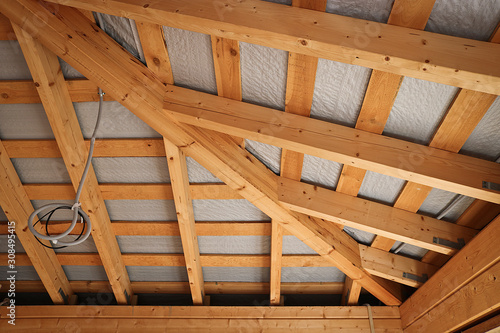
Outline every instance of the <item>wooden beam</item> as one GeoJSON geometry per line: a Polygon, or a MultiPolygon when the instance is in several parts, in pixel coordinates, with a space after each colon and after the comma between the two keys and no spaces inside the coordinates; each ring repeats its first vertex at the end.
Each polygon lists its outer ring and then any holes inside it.
{"type": "Polygon", "coordinates": [[[405,328],[405,332],[411,333],[422,332],[453,332],[472,323],[476,320],[487,315],[494,313],[500,309],[500,293],[498,292],[500,288],[500,262],[496,263],[466,285],[462,287],[449,297],[431,310],[424,316],[405,328]]]}
{"type": "MultiPolygon", "coordinates": [[[[99,186],[104,200],[173,200],[174,197],[171,183],[142,183],[138,184],[130,183],[118,183],[116,184],[110,183],[108,184],[100,184],[99,186]]],[[[23,186],[29,197],[33,200],[72,200],[75,195],[75,191],[71,184],[24,184],[23,186]]],[[[190,194],[194,200],[203,199],[218,199],[222,200],[239,199],[243,198],[228,186],[222,183],[193,183],[189,185],[190,194]]]]}
{"type": "MultiPolygon", "coordinates": [[[[78,187],[87,157],[87,152],[79,124],[62,73],[57,56],[51,52],[14,23],[13,26],[34,80],[38,83],[37,89],[58,144],[67,169],[75,189],[78,187]]],[[[83,208],[89,216],[92,222],[92,236],[102,260],[116,299],[119,304],[125,304],[129,302],[132,292],[127,272],[123,263],[117,241],[111,230],[109,216],[97,183],[97,179],[91,166],[86,180],[86,184],[83,188],[81,199],[83,208]]]]}
{"type": "MultiPolygon", "coordinates": [[[[53,250],[43,247],[34,237],[28,229],[27,223],[29,215],[34,211],[29,198],[22,186],[21,182],[11,161],[1,141],[0,142],[0,205],[9,220],[15,223],[12,225],[15,229],[17,238],[21,243],[32,263],[36,271],[52,300],[56,304],[67,304],[73,292],[66,276],[53,250]]],[[[7,253],[5,259],[1,262],[6,265],[11,264],[7,253]]],[[[9,271],[16,271],[17,262],[13,262],[14,266],[9,268],[9,271]]],[[[9,287],[11,282],[1,284],[9,287]]],[[[11,235],[6,225],[6,234],[11,235]]],[[[15,244],[16,238],[14,238],[14,249],[16,249],[15,244]]],[[[7,250],[7,240],[4,248],[7,250]]],[[[43,243],[49,245],[48,241],[43,243]]],[[[7,272],[7,274],[17,274],[7,272]]],[[[12,235],[7,237],[11,239],[12,235]]]]}
{"type": "MultiPolygon", "coordinates": [[[[465,89],[460,89],[448,109],[433,137],[429,145],[432,147],[458,153],[470,135],[492,104],[496,97],[494,95],[472,91],[465,89]]],[[[433,188],[429,186],[424,186],[411,182],[406,183],[394,206],[403,209],[416,213],[433,188]]],[[[372,246],[388,251],[393,247],[394,241],[388,238],[377,236],[373,242],[372,246]]],[[[432,262],[439,265],[447,260],[447,258],[430,252],[422,259],[426,262],[432,262]]],[[[490,38],[490,42],[496,43],[500,43],[500,34],[498,27],[490,38]]]]}
{"type": "MultiPolygon", "coordinates": [[[[277,177],[252,155],[236,145],[228,135],[211,132],[175,122],[168,114],[162,111],[162,102],[165,91],[163,85],[152,72],[140,63],[76,10],[62,6],[57,7],[58,15],[53,15],[50,9],[30,0],[17,0],[7,6],[0,2],[0,10],[14,22],[21,24],[76,69],[86,76],[103,86],[105,91],[116,98],[126,107],[189,155],[194,158],[215,175],[272,218],[277,220],[313,249],[326,258],[352,278],[359,281],[360,285],[388,305],[396,305],[401,303],[399,295],[393,284],[373,276],[362,269],[357,243],[339,230],[320,220],[292,212],[280,205],[277,199],[277,177]],[[29,23],[43,18],[44,24],[35,28],[29,23]],[[91,37],[83,38],[83,33],[91,37]],[[73,37],[68,39],[68,34],[73,37]]],[[[167,91],[172,91],[174,87],[167,86],[167,91]]],[[[240,103],[236,101],[223,99],[230,102],[240,103]]]]}
{"type": "Polygon", "coordinates": [[[402,284],[417,288],[421,286],[430,277],[437,271],[438,267],[418,261],[413,259],[374,248],[361,245],[360,246],[361,257],[363,262],[363,267],[373,274],[402,284]]]}
{"type": "Polygon", "coordinates": [[[282,248],[283,238],[283,227],[276,221],[272,221],[271,241],[270,264],[270,305],[281,305],[281,273],[283,262],[282,248]]]}
{"type": "MultiPolygon", "coordinates": [[[[228,311],[229,307],[221,306],[204,307],[200,306],[20,306],[16,315],[23,319],[36,318],[73,318],[77,317],[110,319],[115,318],[161,318],[184,319],[196,318],[201,319],[218,319],[222,318],[231,319],[251,318],[258,319],[291,319],[295,318],[320,319],[368,319],[368,313],[365,306],[321,306],[315,307],[301,306],[293,307],[255,306],[231,307],[232,311],[228,311]]],[[[400,319],[398,307],[374,306],[372,310],[373,319],[400,319]]],[[[2,306],[0,314],[2,318],[9,310],[2,306]]]]}
{"type": "Polygon", "coordinates": [[[457,254],[452,258],[406,301],[401,307],[403,326],[407,327],[417,320],[424,317],[433,309],[446,300],[464,286],[500,261],[500,249],[497,245],[500,234],[500,217],[497,217],[457,254]]]}
{"type": "Polygon", "coordinates": [[[361,292],[361,286],[353,280],[350,278],[346,276],[346,277],[342,294],[341,303],[343,305],[350,305],[348,306],[356,305],[358,304],[359,296],[361,292]]]}
{"type": "Polygon", "coordinates": [[[165,139],[164,141],[168,164],[169,172],[172,183],[172,187],[180,234],[184,255],[188,278],[190,283],[192,297],[194,305],[203,305],[203,300],[205,296],[203,275],[202,270],[198,242],[195,227],[195,222],[187,168],[186,157],[177,146],[165,139]]]}
{"type": "Polygon", "coordinates": [[[241,102],[221,99],[217,96],[191,91],[178,87],[169,87],[165,98],[164,111],[181,122],[250,139],[369,170],[387,175],[497,203],[500,203],[500,193],[481,188],[484,180],[500,183],[500,165],[492,162],[379,135],[330,123],[241,102]]]}
{"type": "Polygon", "coordinates": [[[450,246],[445,246],[433,240],[437,238],[457,243],[460,238],[467,242],[476,234],[475,230],[467,228],[421,215],[409,212],[367,200],[347,195],[334,191],[303,183],[282,178],[280,182],[279,195],[280,202],[290,209],[316,217],[376,234],[387,236],[418,246],[442,253],[449,254],[456,253],[456,249],[450,246]]]}
{"type": "Polygon", "coordinates": [[[222,38],[215,36],[211,36],[212,49],[218,96],[240,101],[242,100],[241,79],[240,52],[239,43],[237,40],[222,38]]]}
{"type": "Polygon", "coordinates": [[[174,80],[169,57],[167,47],[164,36],[163,26],[140,21],[136,22],[137,28],[145,58],[148,68],[152,70],[164,84],[173,84],[174,80]]]}
{"type": "MultiPolygon", "coordinates": [[[[269,283],[253,282],[205,282],[205,288],[206,294],[269,294],[269,283]]],[[[304,282],[302,283],[282,283],[281,294],[341,294],[343,287],[343,283],[339,282],[304,282]]],[[[190,294],[189,282],[131,282],[133,290],[138,294],[144,293],[151,294],[157,293],[174,294],[190,294]]],[[[111,293],[112,291],[108,281],[70,281],[70,284],[75,293],[111,293]]],[[[41,281],[16,281],[16,291],[22,293],[41,293],[46,292],[44,285],[41,281]]],[[[1,281],[0,292],[7,292],[9,284],[5,281],[1,281]]]]}
{"type": "Polygon", "coordinates": [[[14,32],[11,24],[9,19],[2,14],[0,12],[0,40],[13,40],[17,39],[14,32]]]}
{"type": "Polygon", "coordinates": [[[50,0],[53,2],[130,18],[137,20],[218,36],[336,61],[368,67],[397,74],[495,94],[499,94],[500,70],[496,70],[495,60],[500,54],[500,47],[483,42],[394,26],[337,15],[312,11],[294,7],[284,7],[277,4],[255,1],[248,1],[221,7],[202,0],[191,1],[188,6],[181,0],[150,4],[147,0],[136,1],[132,4],[124,0],[117,0],[104,2],[97,0],[50,0]],[[405,41],[405,47],[401,49],[401,41],[405,41]]]}
{"type": "Polygon", "coordinates": [[[500,327],[500,314],[499,314],[478,324],[477,324],[470,328],[462,332],[466,333],[480,333],[489,332],[496,328],[500,327]]]}

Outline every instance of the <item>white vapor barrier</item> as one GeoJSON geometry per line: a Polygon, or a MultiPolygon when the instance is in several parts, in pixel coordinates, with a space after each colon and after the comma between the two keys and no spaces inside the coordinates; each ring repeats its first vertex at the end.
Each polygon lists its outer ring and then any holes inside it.
{"type": "Polygon", "coordinates": [[[246,139],[245,144],[246,149],[276,174],[280,173],[281,148],[252,140],[246,139]]]}
{"type": "Polygon", "coordinates": [[[164,27],[164,33],[175,84],[181,86],[209,93],[216,94],[217,90],[210,35],[168,27],[164,27]]]}
{"type": "Polygon", "coordinates": [[[383,203],[393,205],[397,198],[405,183],[405,181],[401,179],[385,175],[370,171],[367,171],[364,179],[360,188],[358,196],[383,203]]]}
{"type": "Polygon", "coordinates": [[[271,241],[270,236],[198,236],[199,249],[201,254],[270,254],[271,241]]]}
{"type": "MultiPolygon", "coordinates": [[[[16,266],[16,280],[21,281],[27,281],[40,280],[40,279],[36,271],[33,266],[16,266]]],[[[10,270],[8,266],[0,266],[0,281],[6,281],[10,274],[6,273],[10,270]]]]}
{"type": "Polygon", "coordinates": [[[398,253],[399,254],[407,256],[416,259],[421,259],[428,251],[429,250],[425,249],[409,244],[405,243],[398,253]]]}
{"type": "MultiPolygon", "coordinates": [[[[120,249],[122,253],[153,253],[176,254],[182,254],[183,252],[181,240],[180,236],[116,236],[120,249]]],[[[136,222],[139,227],[141,222],[136,222]]]]}
{"type": "Polygon", "coordinates": [[[485,115],[474,130],[462,148],[461,153],[485,159],[496,160],[500,155],[500,99],[498,96],[485,115]]]}
{"type": "Polygon", "coordinates": [[[188,280],[187,272],[185,267],[169,266],[126,266],[127,271],[129,275],[130,281],[139,281],[164,282],[187,282],[188,280]]]}
{"type": "MultiPolygon", "coordinates": [[[[159,138],[162,136],[119,103],[115,101],[105,101],[103,104],[101,120],[97,134],[97,139],[104,138],[159,138]]],[[[73,103],[84,138],[90,139],[93,133],[97,119],[99,102],[81,102],[79,103],[73,103]]]]}
{"type": "Polygon", "coordinates": [[[2,66],[0,66],[0,80],[28,80],[32,79],[32,77],[26,62],[19,44],[17,41],[0,41],[0,59],[2,59],[2,66]]]}
{"type": "Polygon", "coordinates": [[[388,20],[394,0],[328,0],[326,11],[330,13],[366,20],[384,23],[388,20]]]}
{"type": "Polygon", "coordinates": [[[101,183],[170,183],[170,180],[166,157],[115,157],[111,158],[97,157],[92,161],[98,181],[101,183]]]}
{"type": "Polygon", "coordinates": [[[42,104],[0,104],[0,139],[4,140],[13,139],[53,139],[54,136],[42,104]]]}
{"type": "Polygon", "coordinates": [[[0,221],[6,221],[8,220],[7,217],[4,212],[2,208],[0,206],[0,221]]]}
{"type": "Polygon", "coordinates": [[[370,245],[373,241],[376,235],[369,232],[368,232],[345,226],[344,229],[345,232],[359,243],[366,245],[370,245]]]}
{"type": "Polygon", "coordinates": [[[283,240],[282,253],[285,254],[317,254],[317,252],[313,250],[307,245],[295,236],[287,235],[283,236],[283,240]]]}
{"type": "Polygon", "coordinates": [[[302,181],[322,186],[327,188],[334,189],[336,186],[341,173],[342,168],[342,164],[336,162],[305,154],[304,156],[303,167],[301,177],[302,181]]]}
{"type": "Polygon", "coordinates": [[[137,48],[137,44],[134,38],[134,34],[135,26],[133,29],[132,25],[135,25],[135,22],[123,17],[120,17],[106,14],[98,13],[100,14],[95,13],[100,16],[103,22],[103,30],[135,57],[139,59],[139,52],[137,48]]]}
{"type": "Polygon", "coordinates": [[[75,69],[63,60],[60,58],[59,57],[59,61],[63,75],[65,78],[66,79],[73,79],[86,78],[82,74],[75,69]]]}
{"type": "Polygon", "coordinates": [[[458,88],[437,83],[406,77],[403,81],[386,124],[383,134],[422,144],[428,144],[430,141],[439,123],[458,90],[458,88]]]}
{"type": "MultiPolygon", "coordinates": [[[[433,188],[428,196],[420,208],[418,212],[420,214],[431,215],[429,216],[436,217],[442,211],[444,207],[448,207],[451,202],[458,196],[458,194],[442,190],[435,188],[433,188]]],[[[474,200],[474,198],[463,196],[443,218],[443,220],[455,222],[470,205],[474,200]]]]}
{"type": "MultiPolygon", "coordinates": [[[[204,281],[209,282],[269,282],[270,274],[270,268],[266,267],[202,267],[203,273],[204,281]]],[[[244,293],[244,290],[241,291],[244,293]]]]}
{"type": "Polygon", "coordinates": [[[343,282],[345,278],[345,274],[342,273],[338,268],[334,267],[282,267],[282,277],[281,281],[285,283],[289,282],[293,283],[294,282],[343,282]]]}
{"type": "Polygon", "coordinates": [[[216,177],[209,171],[193,159],[187,156],[187,162],[188,175],[190,183],[221,183],[223,182],[216,177]]]}
{"type": "Polygon", "coordinates": [[[87,266],[83,265],[79,266],[75,266],[63,265],[62,267],[69,281],[108,281],[107,275],[103,266],[87,266]]]}
{"type": "Polygon", "coordinates": [[[13,158],[11,160],[22,183],[70,183],[71,181],[63,160],[62,158],[13,158]]]}
{"type": "Polygon", "coordinates": [[[371,72],[368,68],[331,61],[332,60],[319,59],[318,64],[312,105],[311,110],[311,118],[314,118],[348,126],[354,126],[360,111],[365,92],[371,72]]]}
{"type": "Polygon", "coordinates": [[[240,42],[241,81],[242,85],[242,93],[243,101],[280,110],[284,110],[285,106],[285,99],[288,52],[268,47],[240,42]]]}
{"type": "Polygon", "coordinates": [[[487,41],[493,32],[500,18],[500,6],[498,0],[470,0],[466,1],[458,0],[436,0],[425,30],[447,35],[480,40],[487,41]]]}

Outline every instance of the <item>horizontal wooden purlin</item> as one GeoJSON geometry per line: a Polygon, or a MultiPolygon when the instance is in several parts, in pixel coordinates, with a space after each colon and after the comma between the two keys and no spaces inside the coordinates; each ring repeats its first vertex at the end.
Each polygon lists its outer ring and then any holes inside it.
{"type": "MultiPolygon", "coordinates": [[[[165,151],[162,139],[153,139],[100,139],[96,140],[95,144],[93,157],[165,157],[165,151]]],[[[59,149],[55,140],[2,140],[5,148],[11,158],[60,158],[61,156],[59,149]]],[[[87,150],[91,140],[86,140],[87,150]]]]}
{"type": "MultiPolygon", "coordinates": [[[[34,82],[31,80],[0,80],[0,104],[23,104],[42,103],[36,89],[34,82]]],[[[86,79],[73,79],[69,80],[66,80],[66,82],[71,99],[74,102],[95,102],[99,101],[98,89],[97,85],[86,79]]],[[[104,101],[110,101],[114,100],[110,96],[105,94],[104,97],[104,101]]]]}
{"type": "MultiPolygon", "coordinates": [[[[96,306],[22,306],[16,307],[16,318],[24,319],[33,318],[133,318],[165,318],[180,319],[201,318],[212,319],[220,318],[233,319],[251,318],[270,319],[291,319],[295,318],[320,319],[368,319],[368,313],[365,306],[338,306],[276,307],[254,306],[232,307],[216,306],[96,306]]],[[[372,315],[374,319],[399,319],[399,307],[383,306],[372,306],[372,315]]],[[[0,311],[1,319],[8,313],[7,307],[2,307],[0,311]]]]}
{"type": "Polygon", "coordinates": [[[261,142],[387,175],[496,203],[500,203],[500,192],[482,188],[483,180],[500,184],[500,165],[496,163],[409,142],[315,119],[300,116],[243,102],[220,98],[212,95],[174,86],[168,86],[163,110],[181,122],[220,132],[261,142]]]}
{"type": "MultiPolygon", "coordinates": [[[[206,294],[269,294],[269,283],[257,282],[205,282],[205,286],[206,294]]],[[[341,294],[343,289],[343,282],[305,282],[303,283],[281,283],[281,294],[341,294]]],[[[152,294],[156,293],[175,294],[190,294],[189,282],[131,282],[134,293],[138,294],[143,293],[152,294]]],[[[75,293],[112,293],[111,288],[108,281],[70,281],[70,284],[75,293]]],[[[42,293],[47,292],[41,281],[16,281],[16,292],[23,293],[42,293]]],[[[0,281],[0,292],[7,292],[10,284],[6,281],[0,281]]]]}
{"type": "MultiPolygon", "coordinates": [[[[201,264],[205,267],[270,267],[270,255],[244,255],[218,254],[201,254],[201,264]]],[[[181,254],[150,254],[146,253],[134,254],[127,253],[122,255],[124,262],[126,266],[185,266],[184,256],[181,254]]],[[[332,267],[333,264],[319,255],[283,255],[282,267],[332,267]]],[[[57,257],[61,265],[76,266],[102,266],[101,261],[97,253],[58,253],[57,257]]],[[[31,263],[27,255],[20,253],[16,255],[16,266],[31,266],[31,263]]],[[[0,262],[7,262],[7,254],[0,254],[0,262]]]]}
{"type": "MultiPolygon", "coordinates": [[[[211,221],[207,222],[201,221],[197,221],[195,227],[198,236],[271,236],[271,225],[270,221],[250,221],[246,222],[236,221],[225,221],[221,222],[211,221]]],[[[112,229],[115,235],[120,236],[179,236],[178,221],[153,222],[147,221],[112,221],[112,229]]],[[[53,221],[49,226],[49,232],[53,234],[60,234],[69,228],[69,221],[53,221]]],[[[7,221],[0,224],[0,235],[8,235],[8,230],[7,221]]],[[[77,235],[81,233],[81,225],[77,224],[70,234],[77,235]]],[[[291,235],[288,231],[284,230],[284,235],[291,235]]]]}
{"type": "MultiPolygon", "coordinates": [[[[173,200],[172,186],[168,183],[159,184],[157,183],[144,183],[138,184],[132,183],[128,184],[124,183],[118,184],[100,184],[99,187],[102,193],[104,200],[173,200]]],[[[70,184],[25,184],[24,188],[31,200],[72,200],[75,195],[74,187],[70,184]]],[[[221,183],[199,184],[190,184],[192,199],[242,199],[242,197],[225,184],[221,183]]]]}
{"type": "Polygon", "coordinates": [[[500,95],[500,70],[495,61],[500,55],[500,46],[475,40],[460,38],[343,16],[291,7],[254,0],[242,2],[224,3],[219,4],[203,0],[193,0],[188,3],[182,0],[163,2],[115,0],[49,0],[57,3],[119,16],[124,16],[132,19],[184,29],[307,55],[362,66],[406,76],[500,95]]]}
{"type": "Polygon", "coordinates": [[[279,188],[279,200],[287,208],[309,215],[393,239],[399,240],[410,244],[445,254],[455,253],[458,249],[458,243],[462,242],[466,243],[473,238],[477,231],[472,229],[411,212],[319,187],[291,180],[281,178],[279,188]],[[436,242],[436,238],[444,241],[436,242]],[[453,247],[453,243],[457,243],[457,247],[453,247]]]}

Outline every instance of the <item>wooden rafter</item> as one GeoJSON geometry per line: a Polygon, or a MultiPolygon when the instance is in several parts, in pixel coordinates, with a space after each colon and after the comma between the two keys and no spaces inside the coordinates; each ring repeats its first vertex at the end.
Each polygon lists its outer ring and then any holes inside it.
{"type": "Polygon", "coordinates": [[[185,155],[179,148],[165,139],[165,146],[174,199],[185,261],[194,305],[202,305],[205,294],[204,289],[204,283],[198,243],[195,226],[194,212],[189,187],[189,181],[185,155]]]}
{"type": "Polygon", "coordinates": [[[490,181],[500,183],[500,165],[492,162],[388,137],[275,110],[242,102],[223,100],[218,97],[177,87],[170,87],[165,98],[165,111],[181,122],[254,140],[292,150],[399,178],[496,203],[500,203],[500,193],[482,188],[482,181],[490,181]]]}
{"type": "Polygon", "coordinates": [[[168,115],[162,111],[163,85],[149,70],[130,57],[128,53],[113,42],[79,13],[73,9],[61,6],[56,9],[59,15],[55,16],[38,3],[26,0],[20,0],[5,6],[0,3],[0,10],[13,21],[22,23],[43,15],[46,24],[36,28],[29,25],[22,26],[50,47],[83,74],[101,84],[106,91],[119,99],[121,103],[191,156],[196,158],[199,162],[256,206],[272,217],[281,221],[290,230],[307,244],[343,270],[346,274],[359,281],[363,287],[387,304],[400,304],[399,299],[393,295],[392,285],[373,276],[361,269],[358,245],[336,228],[331,228],[321,221],[290,212],[278,204],[275,187],[271,186],[278,180],[268,169],[249,154],[235,145],[227,135],[211,133],[188,126],[174,123],[168,115]],[[82,38],[74,29],[84,33],[91,38],[82,38]],[[137,77],[142,84],[133,84],[137,77]],[[73,38],[67,39],[68,33],[73,38]]]}
{"type": "MultiPolygon", "coordinates": [[[[87,152],[79,124],[62,73],[57,56],[47,49],[14,23],[13,26],[34,80],[38,83],[37,89],[41,99],[75,190],[78,187],[87,157],[87,152]]],[[[92,222],[92,235],[102,260],[116,299],[119,304],[125,304],[129,303],[132,292],[127,271],[123,262],[118,244],[110,226],[110,220],[92,166],[89,171],[81,197],[82,205],[92,222]]]]}
{"type": "MultiPolygon", "coordinates": [[[[55,304],[67,304],[70,298],[74,294],[72,288],[53,250],[45,247],[38,243],[29,230],[27,224],[29,216],[34,209],[30,201],[29,197],[24,190],[14,167],[1,141],[0,142],[0,205],[8,218],[15,223],[14,227],[16,232],[17,238],[21,243],[26,252],[26,255],[34,267],[44,286],[55,304]]],[[[6,253],[6,258],[0,262],[5,264],[9,264],[8,257],[6,253]]],[[[2,284],[10,289],[10,281],[2,284]]],[[[6,224],[4,234],[9,234],[6,224]]],[[[17,271],[16,268],[11,268],[10,271],[17,271]]],[[[47,241],[43,243],[50,245],[47,241]]]]}
{"type": "Polygon", "coordinates": [[[311,185],[281,178],[280,182],[279,199],[285,206],[295,211],[376,234],[388,236],[418,246],[446,254],[453,254],[458,250],[449,245],[444,245],[440,242],[435,242],[435,238],[457,243],[460,238],[467,242],[473,238],[477,232],[468,228],[432,218],[398,209],[382,204],[311,185]]]}
{"type": "Polygon", "coordinates": [[[495,94],[499,94],[500,71],[494,61],[500,53],[500,46],[474,40],[452,37],[424,31],[416,33],[415,30],[337,15],[312,11],[294,7],[286,7],[271,3],[252,0],[225,6],[214,6],[212,2],[201,0],[190,1],[188,5],[182,0],[152,3],[146,0],[136,1],[132,4],[125,0],[112,0],[104,2],[97,0],[51,0],[51,2],[122,16],[134,19],[238,40],[346,63],[354,64],[406,76],[495,94]],[[405,48],[401,47],[401,40],[405,40],[405,48]],[[357,42],[361,37],[366,43],[357,42]]]}
{"type": "MultiPolygon", "coordinates": [[[[474,307],[465,306],[459,311],[471,310],[470,317],[476,316],[479,309],[482,314],[500,307],[499,298],[492,295],[499,296],[498,292],[490,292],[486,291],[486,295],[482,295],[483,286],[489,291],[491,287],[498,291],[499,283],[498,272],[488,272],[489,268],[498,271],[498,264],[500,260],[500,248],[497,243],[500,235],[500,215],[484,229],[467,245],[451,259],[406,301],[401,307],[402,320],[404,327],[412,326],[418,328],[425,327],[417,321],[423,322],[434,321],[437,317],[442,319],[442,315],[436,317],[432,309],[440,309],[439,305],[454,299],[474,302],[474,307]],[[481,282],[472,289],[477,288],[479,292],[474,291],[470,299],[463,296],[462,290],[479,279],[491,280],[485,285],[481,286],[481,282]],[[496,300],[496,305],[491,307],[490,300],[496,300]],[[482,297],[477,306],[475,305],[477,301],[476,296],[482,297]],[[485,296],[491,298],[486,302],[482,302],[485,296]]],[[[463,318],[464,312],[453,312],[455,318],[463,318]]],[[[424,328],[419,331],[429,331],[424,328]]]]}
{"type": "MultiPolygon", "coordinates": [[[[310,113],[314,91],[314,87],[318,58],[295,53],[289,51],[288,58],[287,80],[285,100],[285,112],[291,113],[308,117],[310,113]]],[[[282,227],[276,220],[273,224],[273,232],[271,238],[272,251],[271,254],[275,266],[271,268],[271,304],[276,305],[280,304],[281,267],[279,266],[281,263],[283,232],[282,227]]],[[[281,162],[280,173],[282,177],[300,181],[302,170],[304,154],[289,150],[283,149],[281,153],[281,162]]],[[[299,0],[293,0],[291,6],[320,11],[325,11],[326,7],[326,0],[313,1],[299,0]]]]}

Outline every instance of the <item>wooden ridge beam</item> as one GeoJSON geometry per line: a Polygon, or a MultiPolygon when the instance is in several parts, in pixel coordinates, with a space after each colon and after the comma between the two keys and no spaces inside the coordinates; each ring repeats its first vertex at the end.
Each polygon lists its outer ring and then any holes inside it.
{"type": "MultiPolygon", "coordinates": [[[[8,219],[14,222],[15,234],[14,243],[10,240],[13,236],[8,236],[9,240],[5,239],[5,245],[4,250],[8,250],[8,245],[13,244],[13,249],[16,249],[16,241],[20,241],[26,252],[25,256],[30,258],[30,260],[54,304],[67,304],[73,292],[68,280],[59,262],[54,251],[43,246],[36,240],[29,230],[27,224],[29,216],[34,210],[29,198],[22,186],[21,182],[11,161],[0,140],[0,205],[8,219]]],[[[7,252],[4,259],[1,262],[6,265],[13,264],[9,260],[7,252]]],[[[5,223],[4,234],[11,235],[7,225],[5,223]]],[[[9,267],[9,271],[16,271],[17,262],[14,262],[13,267],[9,267]]],[[[9,288],[11,284],[10,281],[2,284],[9,288]]],[[[48,241],[43,244],[49,245],[48,241]]],[[[17,259],[15,255],[13,260],[17,259]]],[[[6,272],[8,274],[17,274],[6,272]]]]}
{"type": "MultiPolygon", "coordinates": [[[[78,120],[67,89],[57,56],[36,40],[28,33],[15,24],[13,24],[14,29],[34,81],[38,83],[37,88],[52,129],[74,187],[76,189],[79,185],[87,157],[87,152],[78,120]]],[[[121,258],[121,253],[117,241],[110,227],[110,221],[103,198],[99,189],[96,176],[91,165],[81,196],[82,206],[92,221],[92,235],[113,289],[116,300],[120,304],[129,304],[132,293],[128,274],[121,258]]]]}
{"type": "Polygon", "coordinates": [[[152,4],[146,0],[142,0],[131,3],[125,0],[111,0],[103,2],[99,0],[49,0],[52,2],[129,18],[217,36],[282,49],[288,51],[366,67],[425,80],[496,94],[500,94],[500,71],[494,61],[500,54],[500,47],[479,41],[449,36],[331,14],[257,1],[249,1],[223,6],[200,0],[190,1],[189,5],[180,0],[152,4]],[[401,41],[405,42],[405,47],[401,49],[401,41]],[[359,43],[360,37],[367,42],[359,43]]]}
{"type": "Polygon", "coordinates": [[[178,121],[203,128],[243,137],[284,148],[395,177],[500,204],[500,192],[482,188],[482,181],[500,182],[500,165],[496,163],[384,136],[379,135],[326,122],[241,102],[221,99],[217,96],[191,91],[178,87],[169,87],[165,98],[164,112],[175,117],[178,121]]]}
{"type": "Polygon", "coordinates": [[[452,254],[458,251],[451,245],[444,245],[440,242],[434,242],[436,238],[456,243],[469,242],[477,232],[474,230],[443,221],[388,206],[323,188],[282,178],[280,179],[279,196],[280,202],[290,209],[319,218],[376,234],[392,237],[410,244],[446,254],[452,254]]]}
{"type": "Polygon", "coordinates": [[[190,193],[190,189],[188,173],[185,154],[176,146],[166,139],[164,140],[169,172],[172,183],[172,190],[174,195],[174,199],[184,257],[185,262],[182,264],[186,266],[194,306],[195,305],[203,305],[203,301],[205,296],[203,275],[197,236],[195,228],[195,223],[192,199],[190,193]]]}
{"type": "MultiPolygon", "coordinates": [[[[279,204],[277,198],[277,177],[252,155],[236,145],[228,135],[211,132],[173,121],[170,115],[162,111],[164,93],[164,86],[155,75],[76,10],[65,6],[45,7],[40,3],[32,0],[17,0],[7,5],[0,2],[0,10],[12,21],[20,24],[80,72],[102,86],[106,92],[118,99],[121,103],[149,125],[200,163],[215,175],[272,218],[277,220],[317,252],[325,257],[387,305],[397,305],[401,303],[400,296],[392,283],[373,276],[362,269],[357,243],[339,230],[320,220],[292,212],[279,204]],[[35,27],[30,23],[35,21],[45,23],[35,27]]],[[[230,102],[240,103],[236,101],[223,99],[230,102]]],[[[174,89],[168,86],[168,91],[174,89]]]]}
{"type": "MultiPolygon", "coordinates": [[[[403,326],[407,327],[421,318],[428,317],[428,313],[441,304],[446,301],[460,289],[492,267],[500,261],[500,247],[497,245],[500,234],[500,215],[485,228],[470,242],[459,252],[454,256],[406,301],[401,305],[401,311],[403,326]]],[[[496,288],[498,291],[498,282],[496,282],[496,288]]],[[[464,300],[468,299],[464,296],[464,300]]]]}
{"type": "MultiPolygon", "coordinates": [[[[142,183],[138,184],[134,183],[111,183],[107,184],[98,184],[104,200],[173,200],[174,197],[171,183],[165,183],[161,184],[157,183],[142,183]]],[[[31,200],[72,200],[75,195],[75,191],[71,184],[24,184],[23,186],[31,200]]],[[[241,195],[223,183],[193,183],[189,185],[190,194],[194,200],[213,199],[227,200],[236,199],[242,199],[241,195]]]]}
{"type": "MultiPolygon", "coordinates": [[[[205,282],[205,288],[206,294],[269,294],[269,283],[257,282],[205,282]]],[[[343,283],[339,282],[312,282],[290,283],[283,282],[281,294],[341,294],[343,287],[343,283]]],[[[145,293],[152,294],[156,293],[175,294],[190,294],[189,282],[137,282],[131,281],[132,287],[137,294],[145,293]]],[[[111,293],[112,291],[108,281],[70,281],[70,285],[75,293],[111,293]]],[[[41,281],[21,281],[16,281],[16,291],[22,293],[42,293],[46,291],[41,281]]],[[[8,287],[7,281],[0,281],[0,292],[8,292],[8,287]]]]}

